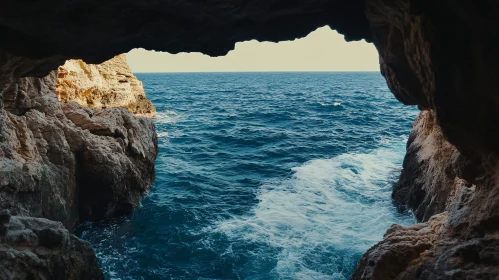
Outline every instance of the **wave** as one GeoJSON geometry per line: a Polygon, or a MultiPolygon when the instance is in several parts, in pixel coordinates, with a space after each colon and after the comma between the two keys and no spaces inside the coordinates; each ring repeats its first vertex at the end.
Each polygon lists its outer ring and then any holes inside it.
{"type": "Polygon", "coordinates": [[[162,124],[167,124],[176,123],[176,122],[181,116],[177,113],[175,111],[169,110],[164,110],[166,111],[158,112],[157,112],[154,118],[157,123],[162,124]]]}
{"type": "Polygon", "coordinates": [[[342,103],[338,101],[334,102],[332,104],[328,103],[318,102],[319,104],[320,105],[324,107],[334,106],[333,107],[341,106],[342,103]]]}
{"type": "Polygon", "coordinates": [[[345,267],[353,267],[356,261],[368,248],[381,239],[387,228],[394,223],[410,224],[414,222],[413,217],[397,215],[390,198],[391,188],[394,178],[394,172],[400,165],[404,149],[403,142],[398,142],[391,148],[380,148],[364,154],[348,153],[329,159],[315,159],[292,169],[293,176],[285,181],[269,183],[261,187],[257,195],[259,202],[251,215],[220,222],[216,229],[235,241],[263,242],[270,246],[281,249],[274,271],[280,278],[291,279],[346,279],[351,275],[351,271],[345,271],[345,267]]]}
{"type": "Polygon", "coordinates": [[[169,136],[169,132],[165,131],[163,132],[158,132],[157,135],[159,138],[165,138],[169,136]]]}

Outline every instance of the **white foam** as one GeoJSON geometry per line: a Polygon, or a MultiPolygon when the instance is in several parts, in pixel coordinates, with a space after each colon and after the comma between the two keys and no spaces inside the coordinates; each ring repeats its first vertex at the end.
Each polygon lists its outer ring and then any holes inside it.
{"type": "Polygon", "coordinates": [[[168,137],[169,135],[169,133],[167,132],[158,132],[157,135],[159,138],[168,137]]]}
{"type": "Polygon", "coordinates": [[[166,124],[175,123],[180,116],[180,115],[175,112],[176,111],[168,110],[164,110],[166,111],[158,112],[156,113],[155,117],[154,117],[157,123],[166,124]]]}
{"type": "Polygon", "coordinates": [[[320,105],[324,107],[332,106],[336,107],[341,105],[341,102],[335,102],[332,104],[325,103],[319,102],[320,105]]]}
{"type": "Polygon", "coordinates": [[[294,175],[284,182],[275,182],[262,186],[258,194],[259,203],[250,216],[234,218],[220,223],[217,229],[232,239],[266,243],[281,250],[275,270],[281,278],[292,279],[345,279],[341,271],[331,271],[332,260],[324,260],[323,255],[341,251],[330,258],[340,258],[344,264],[364,251],[381,239],[387,228],[394,223],[412,223],[412,218],[408,216],[404,222],[395,216],[390,197],[391,189],[389,182],[390,174],[400,166],[404,150],[403,143],[398,142],[391,148],[381,148],[367,154],[345,154],[329,159],[321,159],[313,160],[293,169],[294,175]],[[314,269],[323,266],[328,273],[324,273],[314,269]],[[310,265],[311,258],[315,264],[310,265]]]}

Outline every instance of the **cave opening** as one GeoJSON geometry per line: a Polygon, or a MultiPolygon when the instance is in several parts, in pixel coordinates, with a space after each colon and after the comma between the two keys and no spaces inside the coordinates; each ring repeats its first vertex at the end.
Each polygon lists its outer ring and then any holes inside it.
{"type": "Polygon", "coordinates": [[[263,279],[301,278],[306,279],[338,278],[349,279],[364,251],[380,240],[390,224],[410,225],[416,222],[410,212],[398,212],[391,199],[392,184],[398,179],[405,150],[405,143],[418,110],[401,105],[392,95],[379,71],[378,55],[373,45],[363,42],[346,43],[343,36],[324,26],[304,38],[290,42],[270,43],[252,41],[237,44],[235,50],[222,57],[214,58],[198,54],[169,54],[135,50],[127,54],[127,61],[156,109],[154,120],[158,136],[159,152],[156,162],[156,181],[141,205],[131,216],[82,225],[76,231],[77,235],[91,242],[100,256],[101,265],[107,275],[115,277],[177,278],[202,277],[221,279],[259,277],[263,279]]]}
{"type": "MultiPolygon", "coordinates": [[[[6,0],[0,3],[0,256],[0,279],[105,279],[92,246],[70,232],[85,210],[89,216],[109,218],[137,208],[135,214],[117,223],[111,221],[94,243],[112,241],[126,246],[111,247],[106,256],[99,253],[100,262],[116,260],[121,272],[104,267],[108,277],[126,273],[129,279],[146,267],[149,278],[156,279],[174,272],[188,279],[209,275],[234,278],[275,279],[284,274],[304,278],[344,278],[351,274],[356,259],[361,258],[351,279],[496,279],[499,274],[498,236],[499,198],[498,176],[499,108],[497,71],[499,42],[497,1],[323,0],[284,1],[280,0],[175,1],[129,0],[20,1],[6,0]],[[198,115],[181,114],[182,101],[168,100],[177,106],[168,112],[161,108],[163,135],[157,135],[150,117],[155,111],[153,103],[146,98],[141,84],[125,63],[124,53],[139,48],[177,53],[199,52],[212,56],[226,55],[237,43],[253,39],[275,42],[304,37],[318,27],[326,25],[344,35],[347,41],[364,39],[377,47],[381,72],[392,94],[405,105],[417,105],[421,111],[412,126],[399,179],[393,187],[392,197],[402,208],[410,207],[419,223],[412,226],[394,225],[388,228],[382,240],[361,255],[369,245],[331,234],[336,231],[326,219],[333,217],[353,218],[364,209],[393,204],[372,198],[384,192],[382,179],[370,183],[356,162],[372,162],[362,167],[374,178],[384,177],[388,152],[380,154],[359,145],[340,154],[333,154],[332,146],[321,154],[321,148],[348,135],[350,142],[378,144],[392,151],[400,146],[372,135],[387,133],[406,123],[407,110],[390,116],[401,104],[385,107],[372,103],[381,95],[355,100],[327,94],[351,89],[319,89],[333,83],[327,75],[284,73],[294,81],[285,85],[281,74],[236,76],[223,80],[218,72],[207,79],[205,74],[146,74],[148,90],[159,88],[166,77],[191,100],[192,104],[217,101],[200,91],[224,94],[240,90],[231,107],[213,107],[210,117],[195,121],[198,115]],[[228,156],[221,164],[230,164],[233,152],[244,152],[238,159],[244,164],[235,172],[209,164],[191,165],[202,160],[189,160],[198,150],[172,150],[171,174],[158,173],[160,180],[172,175],[183,184],[186,196],[170,196],[154,192],[140,200],[154,180],[155,160],[166,136],[172,149],[193,140],[197,144],[220,140],[226,145],[214,144],[208,158],[228,156]],[[251,150],[277,135],[279,141],[289,142],[280,148],[295,158],[296,165],[269,161],[268,170],[282,174],[277,178],[269,175],[263,183],[243,174],[258,171],[253,158],[283,159],[283,153],[270,146],[251,150]],[[333,193],[314,191],[313,184],[349,186],[327,181],[338,169],[346,172],[340,177],[363,182],[363,186],[372,186],[355,200],[354,190],[344,188],[335,204],[321,204],[321,197],[334,198],[333,193]],[[254,193],[231,183],[219,196],[213,196],[214,185],[196,183],[210,167],[224,174],[212,178],[219,187],[228,178],[248,187],[254,185],[254,193]],[[261,117],[234,136],[237,127],[212,127],[205,138],[191,133],[222,120],[221,125],[250,120],[256,116],[261,117]],[[344,121],[355,120],[356,131],[330,131],[332,125],[319,126],[331,114],[344,121]],[[317,215],[314,224],[303,222],[289,227],[289,217],[306,217],[332,208],[345,206],[333,215],[317,215]],[[166,223],[154,223],[157,213],[141,216],[156,199],[168,201],[155,206],[166,208],[166,223]],[[277,134],[282,125],[300,121],[300,116],[309,116],[305,125],[292,132],[277,134]],[[74,97],[74,85],[96,86],[75,102],[57,103],[74,97]],[[82,197],[99,196],[101,181],[110,186],[95,204],[78,205],[82,197]],[[287,207],[306,215],[283,215],[272,220],[259,218],[282,212],[274,207],[287,207]],[[127,243],[128,232],[143,232],[145,247],[127,243]],[[261,93],[273,91],[292,94],[271,102],[271,95],[255,100],[261,93]],[[203,211],[221,202],[229,205],[206,219],[203,211]],[[98,182],[86,193],[81,191],[80,177],[93,177],[87,182],[98,182]],[[334,134],[335,138],[309,151],[305,140],[321,141],[334,134]],[[201,231],[191,231],[179,221],[188,221],[199,226],[201,231]],[[309,191],[308,199],[292,200],[299,191],[309,191]],[[274,235],[259,234],[270,225],[276,225],[274,235]],[[372,114],[366,115],[357,107],[368,106],[372,114]],[[305,150],[317,156],[309,159],[300,154],[305,150]],[[301,92],[318,92],[300,100],[301,92]],[[157,244],[171,244],[171,250],[165,251],[157,244]],[[161,266],[157,263],[171,263],[174,270],[161,266]],[[195,198],[206,201],[194,208],[195,198]],[[208,239],[194,233],[212,233],[208,239]],[[178,227],[169,230],[165,225],[177,223],[178,227]],[[240,114],[255,110],[242,120],[240,114]],[[306,207],[313,199],[317,208],[306,207]],[[119,97],[133,91],[126,100],[119,97]],[[75,75],[56,74],[59,70],[75,75]],[[109,105],[120,100],[118,108],[109,105]],[[198,246],[186,248],[189,241],[198,246]],[[296,100],[296,107],[285,107],[296,100]],[[300,227],[305,231],[289,232],[300,227]]],[[[343,231],[358,239],[388,219],[372,219],[343,231]]],[[[387,90],[378,73],[365,89],[356,83],[352,96],[387,90]]],[[[355,82],[371,78],[346,75],[341,80],[355,82]]],[[[90,232],[83,229],[82,236],[92,240],[90,232]]],[[[194,109],[201,115],[206,108],[201,105],[194,109]]]]}

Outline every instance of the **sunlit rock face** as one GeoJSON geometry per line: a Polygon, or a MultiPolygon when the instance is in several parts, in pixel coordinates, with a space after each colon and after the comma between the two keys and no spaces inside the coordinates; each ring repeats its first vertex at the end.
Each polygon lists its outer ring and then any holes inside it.
{"type": "MultiPolygon", "coordinates": [[[[394,95],[403,103],[417,105],[426,112],[418,118],[411,136],[401,178],[394,191],[394,198],[399,205],[412,209],[424,224],[408,228],[394,227],[388,231],[384,241],[372,248],[359,263],[354,279],[495,279],[499,265],[499,181],[498,177],[499,127],[499,81],[498,77],[499,22],[497,1],[408,1],[373,0],[355,1],[322,0],[288,1],[275,0],[183,1],[30,1],[2,1],[0,20],[0,89],[6,97],[5,88],[23,76],[44,76],[71,58],[81,58],[88,62],[99,63],[135,47],[171,52],[198,51],[211,55],[222,55],[234,47],[235,42],[251,39],[278,41],[302,37],[318,27],[327,25],[345,35],[347,39],[366,39],[374,43],[380,54],[381,69],[394,95]],[[385,260],[398,260],[393,265],[385,260]]],[[[31,109],[26,114],[2,111],[0,115],[0,127],[3,139],[12,139],[11,134],[28,140],[1,143],[10,147],[32,147],[37,136],[29,134],[29,124],[23,120],[37,120],[31,109]]],[[[14,163],[36,158],[41,149],[28,148],[22,154],[2,151],[14,163]]],[[[24,186],[22,182],[36,179],[36,169],[13,166],[18,174],[16,186],[24,186]]],[[[66,110],[54,116],[54,123],[68,117],[66,110]]],[[[47,160],[58,162],[65,159],[47,152],[47,160]]],[[[63,129],[52,132],[56,139],[62,139],[63,129]]],[[[41,111],[53,105],[37,102],[41,111]]],[[[80,112],[80,117],[71,120],[87,120],[86,114],[80,112]]],[[[54,141],[45,145],[65,144],[54,141]]],[[[57,210],[58,215],[65,216],[64,211],[57,210]]],[[[21,198],[27,201],[32,198],[28,195],[21,198]]]]}
{"type": "Polygon", "coordinates": [[[133,74],[126,60],[126,55],[122,54],[115,57],[101,64],[94,65],[88,64],[81,60],[67,60],[64,65],[59,67],[57,71],[57,85],[55,91],[62,103],[75,102],[85,107],[97,109],[117,107],[122,108],[126,108],[136,115],[153,117],[155,113],[155,109],[150,100],[147,99],[142,84],[133,74]]]}

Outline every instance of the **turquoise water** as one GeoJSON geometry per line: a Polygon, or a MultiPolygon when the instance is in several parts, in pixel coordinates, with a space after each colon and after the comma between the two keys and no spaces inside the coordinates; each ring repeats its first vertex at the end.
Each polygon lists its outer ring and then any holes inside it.
{"type": "Polygon", "coordinates": [[[397,213],[391,202],[391,186],[399,174],[405,150],[405,142],[418,110],[399,104],[388,89],[380,73],[194,73],[190,74],[137,74],[158,112],[156,121],[160,150],[156,167],[156,181],[149,194],[143,200],[142,205],[132,216],[81,226],[76,233],[93,244],[108,279],[348,279],[363,253],[380,239],[392,223],[409,224],[415,222],[412,216],[397,213]]]}

